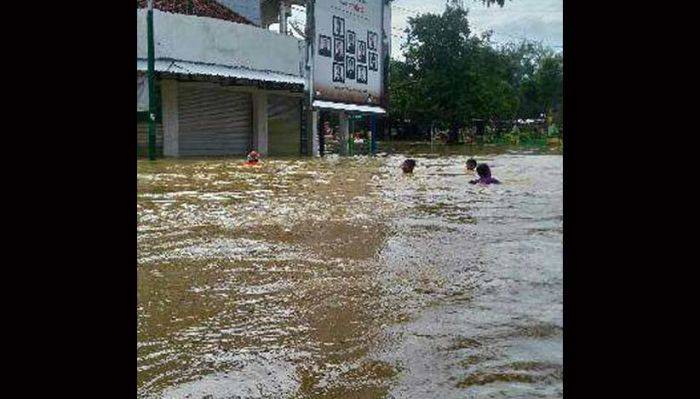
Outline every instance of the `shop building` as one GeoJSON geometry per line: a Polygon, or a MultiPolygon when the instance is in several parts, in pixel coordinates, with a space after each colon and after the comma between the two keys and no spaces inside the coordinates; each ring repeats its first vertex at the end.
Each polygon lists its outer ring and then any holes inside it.
{"type": "MultiPolygon", "coordinates": [[[[302,109],[305,85],[307,81],[305,64],[306,46],[303,40],[263,28],[255,23],[265,25],[270,18],[264,11],[265,0],[260,2],[260,11],[248,10],[244,17],[214,1],[193,3],[203,9],[185,8],[177,8],[172,5],[186,2],[156,1],[153,16],[155,54],[156,124],[156,150],[159,155],[176,157],[187,156],[217,156],[242,155],[253,149],[265,155],[297,155],[304,152],[302,148],[302,109]],[[209,13],[216,17],[200,15],[209,13]]],[[[137,8],[137,152],[146,155],[148,94],[145,75],[147,70],[146,8],[137,8]]]]}

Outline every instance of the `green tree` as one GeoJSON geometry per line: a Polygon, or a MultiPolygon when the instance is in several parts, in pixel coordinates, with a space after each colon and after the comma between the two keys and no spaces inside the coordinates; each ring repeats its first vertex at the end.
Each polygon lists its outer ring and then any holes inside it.
{"type": "Polygon", "coordinates": [[[434,122],[440,125],[448,125],[453,129],[458,126],[464,110],[460,100],[464,97],[464,90],[468,90],[469,71],[465,67],[464,62],[469,51],[468,40],[470,32],[465,9],[448,5],[442,15],[426,14],[408,19],[409,25],[405,55],[409,75],[417,81],[413,88],[413,101],[415,118],[421,122],[434,122]]]}
{"type": "Polygon", "coordinates": [[[511,76],[510,82],[519,94],[519,105],[517,113],[517,117],[528,118],[537,116],[561,105],[562,96],[563,74],[562,66],[563,56],[553,52],[551,48],[545,47],[540,43],[525,41],[518,44],[509,43],[501,47],[500,51],[503,55],[511,76]]]}
{"type": "Polygon", "coordinates": [[[413,77],[407,63],[391,59],[389,67],[389,81],[388,85],[390,106],[389,107],[389,116],[390,120],[394,126],[404,126],[408,124],[415,126],[419,121],[419,114],[416,110],[416,105],[414,100],[418,98],[412,94],[416,87],[416,81],[413,77]]]}
{"type": "Polygon", "coordinates": [[[547,57],[540,60],[539,67],[535,73],[533,79],[538,90],[538,102],[547,115],[558,112],[560,110],[563,98],[563,58],[561,54],[555,54],[547,57]]]}
{"type": "Polygon", "coordinates": [[[467,17],[468,13],[459,3],[449,2],[441,15],[425,14],[408,19],[407,41],[404,47],[405,69],[392,83],[394,87],[410,87],[409,91],[400,92],[396,102],[411,107],[410,111],[402,110],[411,116],[413,121],[449,129],[451,141],[456,141],[458,130],[468,124],[472,118],[490,118],[515,114],[518,106],[517,92],[510,81],[511,77],[506,58],[490,45],[490,31],[480,36],[472,36],[467,17]]]}
{"type": "Polygon", "coordinates": [[[496,46],[491,41],[491,31],[475,37],[472,33],[468,21],[468,12],[457,2],[449,2],[442,14],[425,14],[408,19],[407,40],[402,49],[406,61],[390,60],[389,86],[390,100],[389,117],[393,126],[407,126],[414,131],[434,126],[450,130],[450,140],[456,141],[458,129],[471,124],[474,119],[497,120],[510,120],[514,118],[534,118],[544,113],[560,121],[563,110],[563,56],[539,43],[527,41],[496,46]]]}

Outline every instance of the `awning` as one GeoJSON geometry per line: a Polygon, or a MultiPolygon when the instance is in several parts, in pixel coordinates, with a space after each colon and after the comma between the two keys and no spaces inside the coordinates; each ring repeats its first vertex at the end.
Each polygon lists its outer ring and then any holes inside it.
{"type": "Polygon", "coordinates": [[[341,110],[351,112],[357,112],[372,113],[385,114],[386,112],[383,108],[375,106],[361,105],[350,104],[340,103],[325,101],[315,100],[313,103],[313,107],[341,110]]]}
{"type": "MultiPolygon", "coordinates": [[[[195,63],[191,62],[174,60],[155,60],[155,72],[185,75],[198,75],[242,79],[265,82],[282,83],[305,86],[306,78],[295,76],[272,72],[260,71],[244,68],[219,65],[195,63]]],[[[147,71],[147,61],[143,59],[137,59],[137,71],[147,71]]]]}

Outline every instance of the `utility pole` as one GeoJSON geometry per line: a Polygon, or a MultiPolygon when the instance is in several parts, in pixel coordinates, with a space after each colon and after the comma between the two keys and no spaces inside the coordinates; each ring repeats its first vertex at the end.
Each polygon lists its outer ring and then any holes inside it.
{"type": "MultiPolygon", "coordinates": [[[[306,0],[306,23],[305,38],[307,51],[306,52],[306,59],[305,70],[307,81],[307,85],[302,107],[302,111],[303,115],[300,142],[300,155],[305,156],[309,154],[308,142],[310,138],[313,146],[313,138],[309,137],[314,133],[314,113],[313,109],[314,91],[313,75],[314,67],[313,63],[314,59],[315,41],[314,0],[306,0]]],[[[313,148],[311,152],[313,155],[313,148]]]]}
{"type": "Polygon", "coordinates": [[[155,160],[156,145],[155,144],[156,139],[155,134],[155,110],[156,106],[155,101],[154,74],[154,45],[153,22],[153,0],[148,0],[147,21],[147,49],[148,53],[147,58],[147,74],[149,101],[148,126],[148,154],[149,160],[155,160]]]}

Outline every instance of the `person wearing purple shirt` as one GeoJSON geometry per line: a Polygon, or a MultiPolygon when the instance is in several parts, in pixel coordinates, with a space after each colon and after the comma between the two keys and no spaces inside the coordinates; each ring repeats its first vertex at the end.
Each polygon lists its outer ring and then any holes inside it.
{"type": "Polygon", "coordinates": [[[491,176],[491,172],[489,166],[483,163],[476,167],[477,174],[479,175],[479,179],[469,181],[470,184],[486,184],[484,185],[493,184],[501,184],[501,182],[491,176]]]}

